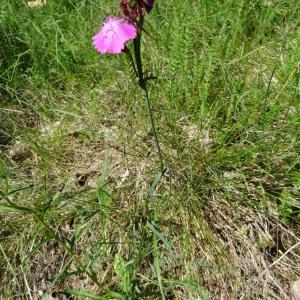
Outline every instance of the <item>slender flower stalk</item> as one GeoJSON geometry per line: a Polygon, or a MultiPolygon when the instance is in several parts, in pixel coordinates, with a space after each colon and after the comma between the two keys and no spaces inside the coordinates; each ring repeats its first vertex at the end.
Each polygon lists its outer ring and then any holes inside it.
{"type": "Polygon", "coordinates": [[[146,86],[142,91],[143,97],[146,99],[148,112],[153,133],[158,154],[160,166],[160,170],[162,174],[166,171],[165,170],[163,160],[162,153],[159,142],[155,126],[151,107],[150,100],[148,96],[148,92],[146,86]]]}
{"type": "Polygon", "coordinates": [[[143,74],[143,69],[141,56],[140,47],[140,43],[141,35],[142,34],[138,33],[137,37],[134,41],[134,49],[136,61],[138,77],[138,84],[142,91],[142,94],[145,100],[146,100],[149,118],[150,119],[151,129],[153,133],[156,146],[157,149],[161,173],[164,173],[164,166],[162,153],[159,142],[156,129],[152,112],[151,105],[147,88],[146,81],[143,74]]]}

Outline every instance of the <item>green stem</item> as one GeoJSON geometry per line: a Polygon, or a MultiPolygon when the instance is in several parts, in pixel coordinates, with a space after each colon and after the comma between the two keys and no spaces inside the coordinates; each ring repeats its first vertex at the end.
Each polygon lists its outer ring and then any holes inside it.
{"type": "Polygon", "coordinates": [[[145,100],[146,100],[149,118],[150,119],[151,129],[153,133],[154,137],[155,144],[157,149],[161,173],[164,173],[164,168],[162,152],[160,146],[154,121],[153,115],[151,107],[150,101],[146,84],[146,80],[143,75],[143,69],[141,56],[140,47],[140,43],[141,35],[142,34],[138,33],[137,37],[134,41],[134,49],[137,68],[138,78],[138,83],[142,91],[142,94],[145,100]]]}
{"type": "Polygon", "coordinates": [[[144,84],[145,85],[143,74],[143,69],[141,55],[140,48],[140,44],[141,34],[138,32],[136,39],[134,41],[134,49],[136,61],[137,68],[138,74],[139,84],[141,88],[144,84]]]}
{"type": "Polygon", "coordinates": [[[162,153],[159,142],[155,125],[151,107],[150,100],[148,94],[148,92],[146,86],[142,88],[142,93],[145,100],[146,100],[149,117],[152,131],[154,136],[154,139],[156,146],[158,154],[160,166],[160,170],[162,174],[164,171],[164,167],[162,153]]]}

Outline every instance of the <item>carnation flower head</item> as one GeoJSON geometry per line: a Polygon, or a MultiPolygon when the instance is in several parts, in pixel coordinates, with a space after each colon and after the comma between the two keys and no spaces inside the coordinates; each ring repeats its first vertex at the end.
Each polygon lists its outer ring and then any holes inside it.
{"type": "Polygon", "coordinates": [[[127,41],[135,39],[137,34],[137,28],[132,24],[128,24],[125,19],[119,18],[111,17],[106,19],[100,31],[93,38],[93,44],[96,49],[101,53],[109,53],[116,54],[121,53],[124,49],[127,41]]]}

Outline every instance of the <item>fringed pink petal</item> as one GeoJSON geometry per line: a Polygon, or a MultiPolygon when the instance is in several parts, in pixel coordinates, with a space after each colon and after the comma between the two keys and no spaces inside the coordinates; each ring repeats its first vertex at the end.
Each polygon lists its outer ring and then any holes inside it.
{"type": "Polygon", "coordinates": [[[137,34],[137,28],[132,24],[126,24],[124,19],[115,18],[111,17],[105,21],[103,26],[98,34],[93,37],[93,44],[96,49],[101,53],[109,53],[116,54],[121,53],[124,48],[127,41],[135,38],[137,34]]]}

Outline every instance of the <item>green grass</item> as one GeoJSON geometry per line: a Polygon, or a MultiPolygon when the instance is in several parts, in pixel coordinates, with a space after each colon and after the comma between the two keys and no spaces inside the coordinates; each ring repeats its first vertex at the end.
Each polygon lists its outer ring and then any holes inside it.
{"type": "Polygon", "coordinates": [[[172,170],[159,183],[149,201],[150,186],[159,169],[155,145],[150,131],[146,105],[136,85],[124,56],[99,55],[91,46],[91,40],[105,16],[118,14],[118,1],[62,0],[49,0],[42,8],[28,8],[25,1],[0,0],[0,299],[42,299],[52,294],[54,298],[64,295],[70,299],[288,299],[290,283],[300,277],[300,200],[300,142],[300,95],[299,64],[300,58],[299,1],[207,1],[158,1],[146,23],[146,27],[151,36],[143,36],[143,56],[146,69],[159,78],[149,84],[150,96],[165,162],[172,170]]]}

